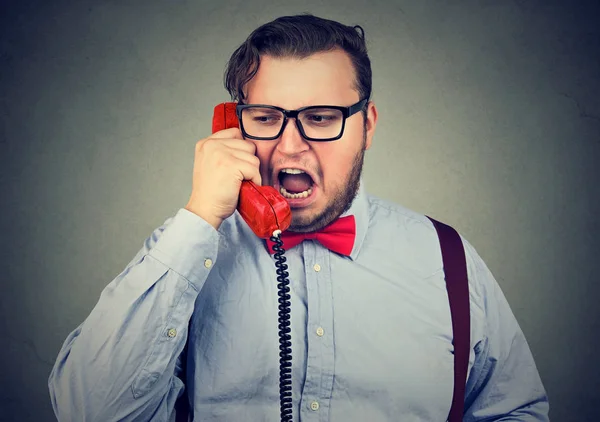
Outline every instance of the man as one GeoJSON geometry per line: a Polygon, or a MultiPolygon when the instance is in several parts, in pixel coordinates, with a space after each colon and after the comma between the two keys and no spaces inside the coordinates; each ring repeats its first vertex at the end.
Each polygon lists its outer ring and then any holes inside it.
{"type": "MultiPolygon", "coordinates": [[[[424,216],[367,194],[360,178],[364,152],[372,145],[378,112],[371,98],[371,72],[362,30],[308,15],[280,18],[257,29],[233,55],[226,70],[226,88],[240,105],[241,127],[222,130],[196,143],[192,190],[188,204],[151,235],[131,263],[107,286],[87,319],[66,340],[48,382],[54,409],[60,421],[164,421],[175,418],[176,399],[182,396],[194,421],[275,421],[279,419],[279,370],[277,276],[268,243],[255,236],[235,210],[242,180],[275,187],[289,202],[293,214],[290,232],[315,232],[348,216],[356,232],[344,251],[329,249],[313,238],[286,248],[291,293],[292,395],[293,421],[445,421],[449,413],[453,389],[453,335],[438,237],[432,223],[424,216]],[[301,110],[297,115],[286,118],[282,110],[301,110]],[[319,105],[331,107],[302,109],[319,105]]],[[[503,420],[548,421],[548,400],[525,339],[497,283],[471,245],[464,240],[469,279],[471,327],[469,367],[465,396],[464,421],[503,420]]]]}

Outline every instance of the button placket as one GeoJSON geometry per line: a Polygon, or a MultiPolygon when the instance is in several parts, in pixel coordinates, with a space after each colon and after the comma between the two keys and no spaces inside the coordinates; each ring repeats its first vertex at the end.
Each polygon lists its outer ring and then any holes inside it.
{"type": "Polygon", "coordinates": [[[331,253],[316,243],[310,242],[305,242],[305,264],[308,298],[308,314],[307,327],[311,327],[313,341],[308,341],[306,377],[302,395],[306,401],[303,408],[312,415],[311,419],[316,417],[327,419],[329,412],[328,399],[323,399],[331,396],[333,385],[333,334],[325,336],[325,326],[329,330],[333,325],[333,298],[331,289],[330,270],[331,253]],[[320,416],[315,412],[319,411],[320,416]]]}

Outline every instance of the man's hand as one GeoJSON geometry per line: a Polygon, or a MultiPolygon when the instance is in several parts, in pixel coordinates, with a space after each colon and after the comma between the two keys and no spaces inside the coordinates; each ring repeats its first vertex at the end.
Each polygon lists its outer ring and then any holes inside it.
{"type": "Polygon", "coordinates": [[[191,196],[185,208],[201,217],[214,227],[218,229],[223,220],[232,215],[237,206],[241,184],[245,180],[250,180],[260,187],[262,183],[259,169],[260,161],[254,154],[256,149],[254,143],[243,139],[240,128],[230,128],[215,133],[209,137],[196,142],[191,196]]]}

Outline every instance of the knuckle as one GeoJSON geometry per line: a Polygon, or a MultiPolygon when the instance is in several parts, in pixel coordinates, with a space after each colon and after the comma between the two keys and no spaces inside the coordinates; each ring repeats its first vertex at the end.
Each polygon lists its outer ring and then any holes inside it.
{"type": "Polygon", "coordinates": [[[195,149],[197,153],[200,153],[208,149],[210,149],[211,145],[210,139],[202,139],[202,140],[197,141],[195,149]]]}

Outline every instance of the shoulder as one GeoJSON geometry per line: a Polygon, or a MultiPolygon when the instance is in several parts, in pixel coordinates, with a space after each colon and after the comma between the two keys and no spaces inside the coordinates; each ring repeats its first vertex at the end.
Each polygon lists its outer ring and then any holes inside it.
{"type": "MultiPolygon", "coordinates": [[[[414,245],[424,244],[429,252],[435,252],[441,258],[440,241],[435,227],[430,216],[417,212],[402,205],[367,193],[369,213],[369,231],[374,230],[379,236],[383,232],[389,233],[390,237],[396,237],[402,242],[414,245]]],[[[436,218],[434,219],[453,228],[459,235],[464,247],[467,264],[480,271],[486,266],[474,247],[463,235],[459,229],[443,219],[436,218]]]]}
{"type": "Polygon", "coordinates": [[[427,217],[404,206],[381,198],[371,194],[365,194],[368,212],[368,224],[366,219],[361,219],[361,226],[366,223],[366,229],[362,241],[359,260],[378,266],[392,266],[398,270],[405,271],[421,279],[428,278],[442,270],[441,257],[438,238],[434,226],[427,217]]]}
{"type": "Polygon", "coordinates": [[[405,248],[415,248],[422,254],[435,254],[439,248],[439,244],[436,231],[430,219],[425,215],[417,212],[397,203],[369,194],[367,194],[369,217],[367,236],[379,241],[398,247],[405,248]]]}
{"type": "Polygon", "coordinates": [[[419,213],[400,204],[376,196],[371,194],[366,195],[369,207],[370,223],[397,224],[401,225],[405,227],[411,226],[421,226],[435,234],[435,230],[429,219],[426,215],[419,213]]]}
{"type": "MultiPolygon", "coordinates": [[[[410,209],[402,205],[367,193],[369,213],[369,227],[365,241],[366,245],[381,244],[376,250],[388,249],[395,256],[423,274],[443,271],[443,265],[440,241],[434,225],[428,216],[410,209]]],[[[461,239],[465,255],[471,300],[477,308],[481,308],[483,298],[495,284],[493,276],[476,249],[463,235],[459,229],[443,219],[434,218],[438,221],[452,227],[457,232],[461,239]]]]}

